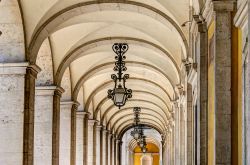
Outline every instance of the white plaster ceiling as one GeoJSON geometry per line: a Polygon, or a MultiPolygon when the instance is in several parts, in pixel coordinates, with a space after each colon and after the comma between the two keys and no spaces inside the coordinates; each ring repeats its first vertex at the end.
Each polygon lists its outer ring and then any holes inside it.
{"type": "Polygon", "coordinates": [[[104,119],[104,125],[110,120],[110,127],[120,131],[126,124],[121,128],[119,127],[120,123],[124,123],[133,117],[133,113],[125,111],[112,118],[115,113],[120,110],[116,107],[114,107],[112,101],[106,99],[107,95],[107,90],[114,88],[109,75],[113,74],[114,60],[115,55],[112,51],[112,45],[116,42],[125,42],[129,44],[129,51],[126,53],[127,69],[126,73],[130,74],[130,78],[127,82],[127,87],[135,91],[131,100],[123,107],[124,109],[136,106],[140,106],[145,108],[145,112],[142,116],[146,122],[154,124],[161,123],[160,127],[165,128],[171,115],[171,105],[176,96],[176,86],[180,84],[181,80],[180,70],[183,59],[187,58],[188,54],[187,48],[188,34],[188,28],[181,27],[181,24],[189,19],[189,0],[143,0],[121,1],[110,0],[109,3],[103,1],[73,0],[21,0],[21,5],[23,12],[26,35],[27,46],[31,53],[31,56],[36,56],[36,50],[38,51],[40,46],[45,39],[49,38],[51,48],[53,63],[55,80],[55,84],[60,84],[66,70],[70,73],[71,96],[65,97],[75,99],[81,104],[79,109],[88,111],[98,120],[104,119]],[[157,111],[158,113],[149,110],[151,109],[157,111]],[[150,116],[150,112],[156,116],[150,116]],[[121,120],[121,116],[127,116],[121,120]],[[110,113],[105,113],[108,109],[110,113]]]}

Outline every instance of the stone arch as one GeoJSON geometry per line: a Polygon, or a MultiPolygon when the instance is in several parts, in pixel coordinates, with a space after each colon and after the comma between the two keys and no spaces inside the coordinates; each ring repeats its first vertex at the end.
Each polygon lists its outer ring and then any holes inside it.
{"type": "MultiPolygon", "coordinates": [[[[136,38],[126,37],[109,37],[105,38],[99,38],[98,40],[94,40],[81,44],[75,48],[74,48],[68,52],[60,64],[60,65],[57,70],[55,78],[55,84],[56,84],[60,85],[62,76],[65,70],[69,65],[71,63],[77,58],[78,58],[79,54],[85,51],[94,47],[96,47],[96,45],[110,44],[112,42],[120,42],[129,41],[131,44],[142,45],[145,47],[149,47],[150,49],[154,49],[160,52],[160,54],[162,54],[169,58],[172,63],[173,63],[174,67],[174,68],[177,72],[179,83],[181,82],[181,78],[180,69],[179,67],[173,58],[168,52],[168,51],[163,48],[160,46],[148,41],[136,38]],[[109,41],[109,43],[106,42],[109,41]]],[[[169,78],[168,78],[171,83],[173,81],[169,78]]],[[[174,85],[173,82],[172,85],[174,85]]]]}
{"type": "MultiPolygon", "coordinates": [[[[143,112],[145,113],[142,113],[140,114],[144,116],[140,118],[144,119],[143,118],[143,117],[150,116],[151,118],[151,116],[159,120],[159,123],[162,124],[162,125],[165,129],[165,125],[164,121],[155,115],[147,113],[143,112]]],[[[125,115],[122,117],[118,119],[120,120],[117,120],[112,124],[111,131],[115,129],[116,124],[121,121],[121,120],[125,118],[130,117],[132,116],[132,120],[134,118],[133,114],[129,114],[125,115]]],[[[129,120],[125,120],[127,121],[131,120],[131,118],[127,119],[129,120]]]]}
{"type": "MultiPolygon", "coordinates": [[[[160,100],[164,103],[166,107],[170,110],[170,108],[167,104],[162,98],[155,94],[150,92],[137,90],[133,90],[133,93],[138,93],[136,92],[140,93],[144,93],[147,94],[152,95],[152,97],[158,98],[160,100]]],[[[109,100],[108,98],[105,98],[101,100],[97,105],[94,111],[96,112],[99,108],[100,110],[100,108],[105,102],[109,100]]],[[[165,113],[164,116],[165,117],[167,118],[167,116],[165,113]]],[[[132,106],[131,109],[133,108],[132,106]]]]}
{"type": "MultiPolygon", "coordinates": [[[[110,119],[109,118],[106,125],[108,126],[114,117],[116,117],[116,115],[118,115],[124,111],[126,111],[130,110],[130,112],[132,108],[133,110],[133,107],[127,107],[129,108],[124,108],[119,111],[118,111],[114,114],[112,115],[110,119]]],[[[149,110],[154,112],[160,115],[160,113],[153,109],[144,107],[140,107],[144,110],[149,110]]],[[[162,117],[164,116],[161,116],[162,118],[165,122],[166,124],[167,122],[166,118],[162,117]]]]}
{"type": "Polygon", "coordinates": [[[71,18],[75,16],[80,15],[82,14],[81,9],[82,11],[84,7],[88,7],[90,5],[101,5],[107,3],[111,4],[114,3],[125,4],[134,6],[147,9],[151,12],[155,12],[174,27],[182,41],[185,47],[186,54],[188,54],[188,45],[187,40],[184,34],[178,24],[170,17],[161,11],[153,7],[139,2],[118,0],[120,1],[115,0],[112,0],[108,1],[103,1],[98,2],[92,1],[75,4],[64,9],[56,13],[45,21],[44,22],[44,23],[40,22],[35,31],[33,34],[28,50],[28,60],[34,65],[36,61],[36,57],[37,53],[42,41],[54,30],[53,28],[57,26],[62,23],[62,22],[71,18]]]}
{"type": "MultiPolygon", "coordinates": [[[[166,114],[168,120],[170,117],[166,112],[166,111],[156,104],[154,102],[143,99],[132,99],[127,102],[135,102],[148,103],[153,105],[161,110],[164,114],[165,116],[166,114]]],[[[108,113],[112,110],[113,107],[116,107],[113,105],[111,105],[104,113],[101,118],[101,122],[103,122],[105,117],[106,117],[108,113]]]]}
{"type": "MultiPolygon", "coordinates": [[[[126,132],[130,129],[134,127],[133,123],[131,123],[127,125],[118,133],[120,134],[117,134],[117,138],[120,139],[121,139],[126,132]]],[[[154,124],[145,122],[144,121],[142,125],[145,126],[149,127],[157,131],[158,133],[162,135],[163,133],[163,132],[159,127],[154,124]]]]}
{"type": "MultiPolygon", "coordinates": [[[[104,69],[109,68],[113,66],[113,62],[108,62],[110,63],[105,63],[97,66],[89,70],[86,74],[82,75],[78,82],[77,83],[74,89],[73,94],[73,99],[77,97],[78,93],[79,90],[82,84],[89,78],[99,71],[103,70],[104,69]]],[[[154,66],[149,64],[139,62],[131,61],[126,61],[126,65],[128,66],[133,65],[140,66],[145,68],[149,68],[158,72],[163,75],[166,79],[167,80],[169,81],[172,86],[173,91],[175,92],[174,86],[175,86],[173,82],[169,77],[168,75],[167,75],[157,67],[154,66]]]]}
{"type": "MultiPolygon", "coordinates": [[[[161,124],[156,121],[146,118],[141,118],[141,122],[139,123],[143,124],[146,123],[153,124],[159,128],[160,131],[161,129],[161,132],[165,132],[165,130],[161,125],[161,124]]],[[[115,134],[118,134],[120,132],[121,128],[122,128],[129,124],[134,123],[133,121],[135,120],[131,119],[132,120],[129,120],[119,125],[115,131],[114,130],[115,134]]]]}
{"type": "MultiPolygon", "coordinates": [[[[86,104],[85,103],[85,108],[83,109],[88,110],[88,108],[92,99],[97,92],[98,94],[98,90],[99,91],[106,88],[106,87],[110,85],[110,83],[114,83],[113,82],[112,80],[105,82],[100,86],[95,89],[88,98],[86,104]]],[[[130,80],[140,80],[140,79],[131,77],[130,80]]],[[[149,82],[150,82],[152,81],[144,80],[142,78],[142,81],[149,82]]],[[[94,112],[94,114],[96,114],[98,113],[100,109],[97,109],[98,112],[94,112]]],[[[157,84],[154,84],[160,88],[163,88],[161,87],[157,84]]],[[[167,92],[163,89],[162,90],[167,94],[167,92]]],[[[97,115],[93,115],[95,116],[97,115]]]]}

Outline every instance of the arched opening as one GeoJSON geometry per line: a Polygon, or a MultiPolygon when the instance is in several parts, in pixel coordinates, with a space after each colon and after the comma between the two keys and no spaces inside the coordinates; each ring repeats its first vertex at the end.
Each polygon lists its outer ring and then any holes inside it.
{"type": "Polygon", "coordinates": [[[138,145],[134,150],[134,165],[160,165],[160,153],[159,153],[160,151],[158,147],[157,145],[156,147],[156,145],[152,143],[148,143],[146,147],[148,148],[146,149],[148,149],[146,153],[143,153],[139,147],[138,145]]]}
{"type": "Polygon", "coordinates": [[[154,161],[151,155],[146,155],[146,154],[142,156],[141,159],[141,165],[153,165],[153,161],[154,161]]]}
{"type": "Polygon", "coordinates": [[[10,0],[0,0],[0,150],[0,164],[30,165],[161,165],[226,164],[250,164],[250,141],[249,116],[250,92],[249,34],[247,0],[180,0],[176,1],[170,0],[10,0]],[[123,106],[118,108],[110,98],[110,92],[117,84],[114,75],[117,64],[117,53],[112,50],[114,43],[127,44],[129,48],[122,63],[124,72],[118,75],[126,75],[126,88],[132,89],[132,98],[122,100],[123,106]],[[141,110],[136,120],[133,110],[135,107],[141,110]],[[219,151],[225,151],[222,156],[219,151]]]}

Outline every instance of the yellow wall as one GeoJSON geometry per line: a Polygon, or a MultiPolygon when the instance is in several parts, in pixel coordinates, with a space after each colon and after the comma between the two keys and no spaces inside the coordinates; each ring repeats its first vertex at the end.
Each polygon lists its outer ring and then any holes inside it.
{"type": "Polygon", "coordinates": [[[232,31],[232,165],[235,165],[242,164],[242,34],[241,30],[233,26],[232,31]]]}
{"type": "Polygon", "coordinates": [[[215,96],[215,88],[214,84],[215,78],[215,74],[214,61],[211,56],[214,52],[213,53],[209,45],[213,42],[215,29],[215,22],[213,21],[209,27],[208,32],[208,43],[209,55],[208,62],[209,60],[208,67],[208,164],[211,165],[215,164],[214,159],[216,158],[214,157],[215,151],[215,128],[215,104],[214,100],[215,96]]]}
{"type": "MultiPolygon", "coordinates": [[[[232,165],[242,164],[242,124],[242,32],[237,28],[233,26],[232,31],[232,73],[232,90],[231,88],[232,94],[232,150],[232,165]]],[[[208,46],[209,52],[208,77],[208,164],[211,165],[215,164],[215,131],[215,85],[214,81],[215,73],[215,68],[214,61],[210,58],[213,50],[210,49],[210,44],[213,39],[215,31],[215,23],[213,20],[209,27],[208,32],[208,46]]]]}
{"type": "Polygon", "coordinates": [[[243,129],[242,120],[243,122],[242,117],[242,84],[243,84],[242,79],[242,45],[242,31],[240,30],[238,30],[238,63],[238,89],[239,87],[238,102],[239,103],[238,106],[238,139],[238,155],[239,159],[238,160],[238,164],[242,164],[243,163],[242,156],[242,138],[243,136],[242,127],[243,129]]]}
{"type": "MultiPolygon", "coordinates": [[[[142,154],[141,150],[139,146],[137,146],[134,150],[135,154],[134,155],[134,165],[141,165],[141,161],[142,154]],[[141,154],[141,155],[138,155],[138,153],[141,154]]],[[[157,153],[159,154],[159,149],[156,145],[152,143],[148,143],[146,147],[147,147],[148,151],[146,152],[151,153],[157,153]]],[[[160,157],[159,155],[154,155],[153,156],[153,165],[159,165],[160,157]]]]}

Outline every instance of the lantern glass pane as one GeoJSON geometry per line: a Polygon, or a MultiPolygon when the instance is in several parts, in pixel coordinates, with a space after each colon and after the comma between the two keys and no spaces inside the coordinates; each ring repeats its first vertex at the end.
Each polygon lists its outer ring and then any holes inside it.
{"type": "Polygon", "coordinates": [[[139,133],[137,132],[135,132],[134,137],[136,140],[139,139],[139,133]]]}
{"type": "Polygon", "coordinates": [[[115,89],[115,92],[114,101],[116,105],[124,105],[125,99],[125,91],[121,86],[117,86],[119,87],[115,89]]]}
{"type": "Polygon", "coordinates": [[[141,148],[145,145],[144,144],[140,142],[139,145],[141,148]]]}

